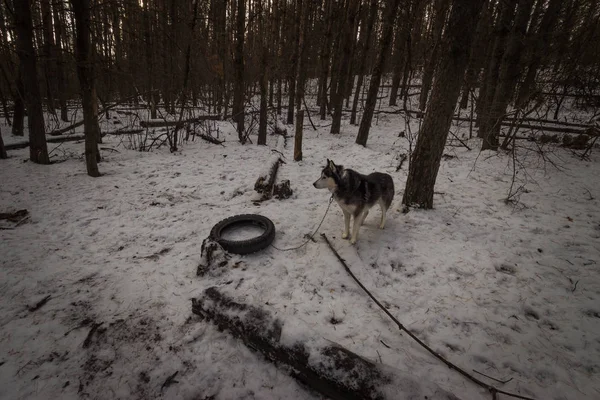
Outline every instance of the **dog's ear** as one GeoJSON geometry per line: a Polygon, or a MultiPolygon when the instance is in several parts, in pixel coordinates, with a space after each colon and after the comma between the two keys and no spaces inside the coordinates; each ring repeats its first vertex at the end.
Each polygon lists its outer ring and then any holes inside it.
{"type": "Polygon", "coordinates": [[[328,159],[327,158],[328,166],[332,171],[336,171],[336,167],[333,161],[332,161],[328,159]]]}

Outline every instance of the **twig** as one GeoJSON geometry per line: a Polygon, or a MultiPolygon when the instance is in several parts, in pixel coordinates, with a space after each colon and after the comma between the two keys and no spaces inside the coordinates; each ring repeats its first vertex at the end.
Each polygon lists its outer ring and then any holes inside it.
{"type": "Polygon", "coordinates": [[[403,164],[406,160],[407,158],[406,154],[402,154],[400,157],[400,161],[396,169],[396,173],[397,172],[402,168],[403,164]]]}
{"type": "Polygon", "coordinates": [[[48,295],[46,296],[35,304],[34,306],[28,307],[28,311],[31,312],[32,312],[36,311],[42,307],[48,302],[51,297],[51,295],[48,295]]]}
{"type": "Polygon", "coordinates": [[[172,385],[173,384],[178,383],[180,382],[174,379],[179,372],[180,371],[176,371],[176,372],[169,376],[162,385],[161,387],[161,391],[166,387],[168,387],[172,385]]]}
{"type": "Polygon", "coordinates": [[[214,144],[220,145],[224,147],[226,147],[222,144],[225,142],[217,139],[210,135],[201,133],[203,134],[196,135],[198,136],[204,140],[214,144]]]}
{"type": "Polygon", "coordinates": [[[576,290],[578,282],[580,281],[578,279],[575,283],[573,288],[572,291],[573,292],[576,290]]]}
{"type": "Polygon", "coordinates": [[[504,384],[509,382],[514,378],[507,379],[509,380],[500,380],[487,375],[478,371],[474,369],[473,368],[473,372],[474,372],[481,375],[493,380],[500,383],[504,384]]]}
{"type": "Polygon", "coordinates": [[[15,375],[16,376],[18,376],[24,368],[25,368],[33,362],[31,360],[29,361],[24,365],[18,369],[15,375]]]}
{"type": "Polygon", "coordinates": [[[497,398],[498,393],[517,398],[527,400],[535,400],[531,398],[508,392],[503,391],[480,380],[446,359],[432,349],[410,331],[385,308],[366,288],[356,277],[352,272],[346,263],[332,245],[325,234],[321,234],[331,250],[343,266],[346,271],[374,302],[394,321],[401,331],[406,333],[421,346],[430,353],[445,364],[451,369],[455,370],[468,379],[483,388],[487,389],[492,394],[493,398],[497,398]]]}
{"type": "Polygon", "coordinates": [[[309,111],[306,103],[305,98],[303,95],[302,97],[305,109],[307,113],[308,118],[314,130],[317,131],[317,129],[313,122],[309,111]]]}
{"type": "Polygon", "coordinates": [[[121,153],[116,149],[108,147],[101,147],[100,149],[102,150],[115,152],[117,153],[121,153]]]}
{"type": "Polygon", "coordinates": [[[467,144],[456,135],[453,132],[449,131],[450,134],[456,139],[468,150],[472,150],[467,144]]]}
{"type": "Polygon", "coordinates": [[[88,348],[90,346],[92,337],[93,335],[96,331],[103,323],[101,322],[99,323],[93,323],[91,328],[86,338],[83,343],[82,347],[84,348],[88,348]]]}
{"type": "Polygon", "coordinates": [[[383,345],[389,349],[390,348],[392,348],[384,342],[382,341],[384,340],[380,340],[380,341],[383,345]]]}

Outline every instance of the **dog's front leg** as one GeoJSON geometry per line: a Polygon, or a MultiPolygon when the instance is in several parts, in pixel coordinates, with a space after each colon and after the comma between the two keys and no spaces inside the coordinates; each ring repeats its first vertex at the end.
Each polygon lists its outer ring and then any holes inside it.
{"type": "Polygon", "coordinates": [[[343,239],[347,239],[349,236],[350,220],[351,214],[348,212],[344,210],[343,209],[344,219],[344,225],[345,223],[344,230],[342,237],[343,239]]]}

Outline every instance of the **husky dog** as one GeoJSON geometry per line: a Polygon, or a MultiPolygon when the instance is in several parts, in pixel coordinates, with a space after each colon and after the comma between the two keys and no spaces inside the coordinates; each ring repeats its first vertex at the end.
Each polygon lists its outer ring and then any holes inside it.
{"type": "Polygon", "coordinates": [[[351,169],[346,169],[340,165],[335,165],[333,161],[328,159],[319,179],[313,183],[314,187],[320,189],[329,189],[336,201],[343,211],[345,224],[342,238],[346,239],[349,237],[350,217],[354,217],[351,243],[355,244],[358,238],[359,229],[366,217],[371,207],[378,203],[382,212],[381,221],[379,226],[381,230],[385,227],[386,212],[391,204],[394,194],[394,186],[392,177],[388,174],[377,172],[367,175],[363,175],[351,169]]]}

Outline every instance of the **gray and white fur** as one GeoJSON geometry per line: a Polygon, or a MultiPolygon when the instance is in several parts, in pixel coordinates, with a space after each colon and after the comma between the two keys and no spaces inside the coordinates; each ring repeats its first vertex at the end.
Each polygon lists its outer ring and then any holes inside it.
{"type": "Polygon", "coordinates": [[[382,213],[379,229],[384,229],[386,217],[386,213],[390,206],[394,196],[394,185],[392,177],[385,173],[375,172],[368,175],[364,175],[350,169],[346,169],[340,165],[335,165],[333,161],[328,159],[319,179],[313,183],[314,187],[320,189],[329,189],[334,199],[342,209],[345,223],[342,238],[346,239],[349,237],[350,219],[353,215],[353,228],[350,243],[355,244],[358,238],[359,230],[370,210],[376,203],[380,206],[382,213]]]}

